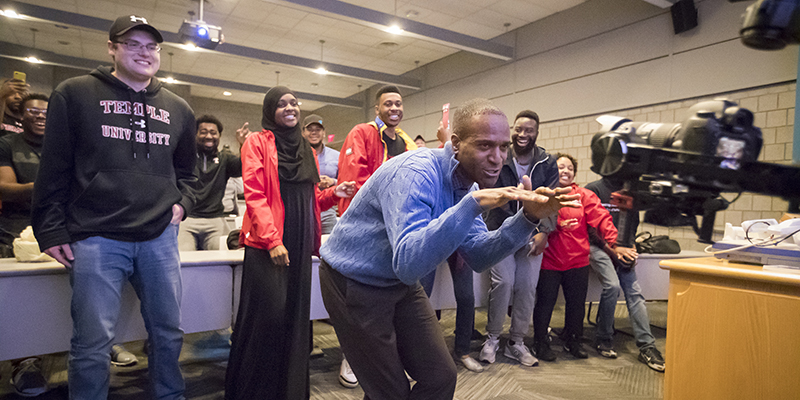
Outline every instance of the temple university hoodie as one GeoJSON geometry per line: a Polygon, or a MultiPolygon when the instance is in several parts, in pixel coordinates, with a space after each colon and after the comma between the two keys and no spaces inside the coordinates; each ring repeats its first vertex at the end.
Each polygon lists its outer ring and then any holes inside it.
{"type": "Polygon", "coordinates": [[[184,100],[162,86],[155,77],[144,91],[137,92],[112,75],[111,67],[100,67],[87,75],[66,80],[57,87],[50,97],[40,168],[34,187],[32,214],[32,225],[41,250],[95,236],[124,241],[145,241],[158,237],[171,221],[173,204],[180,204],[188,216],[195,202],[195,120],[192,110],[184,100]]]}

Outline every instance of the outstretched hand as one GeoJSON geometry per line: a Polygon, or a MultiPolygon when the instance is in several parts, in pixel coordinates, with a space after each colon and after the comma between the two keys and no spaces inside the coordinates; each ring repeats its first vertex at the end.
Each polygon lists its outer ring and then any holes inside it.
{"type": "Polygon", "coordinates": [[[334,193],[337,197],[344,198],[350,198],[354,196],[355,192],[355,181],[350,181],[344,182],[336,186],[334,193]]]}
{"type": "MultiPolygon", "coordinates": [[[[521,199],[523,202],[523,211],[528,218],[540,220],[555,214],[563,207],[570,207],[575,208],[580,207],[579,198],[580,200],[580,194],[568,194],[573,190],[569,187],[551,189],[544,187],[539,187],[532,192],[536,195],[525,199],[521,199]]],[[[523,190],[530,191],[532,187],[530,179],[527,175],[523,177],[521,186],[523,190]]]]}
{"type": "Polygon", "coordinates": [[[510,201],[528,199],[533,200],[536,196],[533,192],[517,187],[510,186],[509,187],[482,189],[472,192],[472,195],[484,211],[503,206],[510,201]]]}

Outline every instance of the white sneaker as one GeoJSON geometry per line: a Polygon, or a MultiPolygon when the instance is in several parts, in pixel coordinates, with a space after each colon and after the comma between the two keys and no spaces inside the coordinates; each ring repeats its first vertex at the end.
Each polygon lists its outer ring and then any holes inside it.
{"type": "Polygon", "coordinates": [[[496,354],[499,348],[499,338],[488,335],[486,340],[484,343],[481,351],[479,357],[480,360],[490,363],[494,363],[496,358],[496,354]]]}
{"type": "Polygon", "coordinates": [[[527,366],[534,366],[538,365],[538,359],[532,355],[527,347],[521,341],[511,345],[510,340],[505,349],[504,354],[507,357],[519,361],[522,365],[527,366]]]}
{"type": "Polygon", "coordinates": [[[354,388],[358,386],[358,381],[347,360],[343,359],[341,364],[339,376],[339,381],[341,385],[347,388],[354,388]]]}
{"type": "Polygon", "coordinates": [[[460,362],[464,365],[464,367],[473,372],[479,373],[484,371],[483,366],[476,360],[470,356],[464,357],[459,357],[460,362]]]}

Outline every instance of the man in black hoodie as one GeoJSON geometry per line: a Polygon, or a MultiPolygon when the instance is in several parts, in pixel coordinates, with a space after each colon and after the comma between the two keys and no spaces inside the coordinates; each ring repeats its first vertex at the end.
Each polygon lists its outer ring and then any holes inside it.
{"type": "MultiPolygon", "coordinates": [[[[510,337],[504,351],[505,356],[515,360],[526,366],[538,366],[538,361],[523,343],[524,336],[529,331],[542,256],[547,237],[544,220],[532,241],[512,255],[504,259],[490,270],[491,282],[488,304],[487,338],[479,355],[480,360],[493,363],[499,347],[499,336],[502,332],[505,316],[512,297],[513,307],[511,315],[510,337]]],[[[555,158],[549,156],[545,149],[537,146],[536,141],[539,131],[539,115],[532,111],[526,110],[517,114],[511,133],[512,145],[505,163],[502,168],[495,187],[517,186],[525,174],[531,178],[532,187],[555,187],[558,181],[558,169],[555,158]]],[[[512,201],[501,207],[490,210],[485,215],[486,226],[491,230],[498,229],[504,220],[515,214],[519,208],[519,203],[512,201]]]]}
{"type": "Polygon", "coordinates": [[[130,281],[142,304],[141,311],[149,337],[149,372],[155,397],[161,399],[183,399],[185,387],[178,361],[183,335],[180,325],[181,279],[177,239],[178,225],[194,206],[195,164],[194,115],[185,101],[160,85],[154,77],[160,65],[159,45],[163,40],[159,31],[137,15],[117,18],[110,30],[108,48],[114,68],[100,67],[87,75],[67,80],[60,84],[51,95],[40,167],[33,194],[32,225],[41,249],[67,267],[73,291],[71,306],[73,330],[68,370],[70,399],[106,399],[108,395],[110,352],[120,308],[121,294],[125,280],[130,281]]]}
{"type": "MultiPolygon", "coordinates": [[[[219,237],[228,235],[229,229],[225,220],[225,215],[222,199],[225,193],[227,182],[230,177],[242,177],[242,165],[241,158],[228,150],[218,151],[223,125],[216,117],[209,115],[203,115],[197,119],[196,124],[197,133],[196,138],[197,155],[195,172],[198,177],[198,181],[196,189],[196,204],[186,220],[181,224],[178,238],[180,251],[211,250],[219,250],[219,237]]],[[[240,149],[246,138],[246,131],[239,129],[236,136],[240,149]]]]}

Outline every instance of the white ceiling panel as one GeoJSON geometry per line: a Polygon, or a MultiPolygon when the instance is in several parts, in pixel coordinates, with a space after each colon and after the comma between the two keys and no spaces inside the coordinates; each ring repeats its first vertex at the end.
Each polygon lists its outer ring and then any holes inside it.
{"type": "MultiPolygon", "coordinates": [[[[276,81],[276,70],[280,71],[280,83],[316,95],[346,98],[382,80],[364,73],[377,73],[398,77],[418,67],[415,61],[423,65],[459,51],[458,47],[416,36],[391,34],[358,20],[280,0],[209,0],[204,7],[204,18],[208,23],[221,26],[227,42],[245,48],[236,55],[221,51],[191,52],[176,44],[164,43],[161,71],[260,86],[273,86],[276,81]],[[325,40],[323,62],[337,66],[347,74],[320,76],[303,67],[293,66],[297,56],[313,66],[320,58],[320,40],[325,40]],[[276,58],[266,53],[265,59],[248,58],[243,55],[259,54],[258,50],[280,53],[276,58]],[[381,45],[385,42],[395,42],[396,46],[381,45]]],[[[567,8],[581,4],[584,0],[346,0],[347,3],[482,39],[489,40],[507,31],[503,24],[510,22],[513,29],[567,8]]],[[[72,21],[36,21],[0,19],[0,41],[28,47],[34,46],[30,27],[37,28],[36,45],[38,49],[97,62],[108,62],[106,31],[68,24],[72,21]],[[67,25],[69,29],[58,29],[54,24],[67,25]]],[[[176,32],[192,10],[199,17],[197,0],[9,0],[46,8],[51,16],[63,11],[111,21],[120,15],[134,14],[143,16],[164,32],[176,32]]],[[[192,84],[194,95],[220,98],[223,88],[192,84]]],[[[229,100],[248,98],[260,103],[262,94],[231,90],[234,94],[229,100]]]]}

